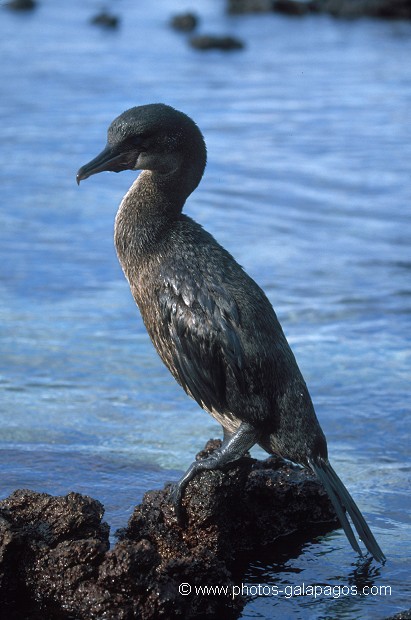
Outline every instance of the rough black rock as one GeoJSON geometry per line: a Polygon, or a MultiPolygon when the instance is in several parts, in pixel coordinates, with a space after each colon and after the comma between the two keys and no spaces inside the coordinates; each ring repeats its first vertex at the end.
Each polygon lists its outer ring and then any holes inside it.
{"type": "MultiPolygon", "coordinates": [[[[110,551],[108,542],[109,528],[102,520],[104,508],[97,500],[74,493],[61,498],[22,489],[0,502],[0,611],[7,620],[30,620],[91,619],[121,620],[167,618],[237,618],[245,602],[240,596],[196,596],[194,588],[205,585],[225,586],[229,594],[234,584],[241,581],[241,570],[268,545],[273,554],[282,539],[293,554],[305,540],[336,527],[335,515],[324,489],[311,473],[272,458],[263,462],[244,457],[226,471],[203,472],[188,485],[184,500],[186,524],[183,530],[177,523],[169,499],[169,485],[162,490],[147,492],[140,506],[136,507],[127,527],[118,534],[120,539],[110,551]],[[191,594],[179,593],[179,584],[190,584],[191,594]]],[[[209,452],[221,444],[212,440],[205,448],[209,452]]]]}

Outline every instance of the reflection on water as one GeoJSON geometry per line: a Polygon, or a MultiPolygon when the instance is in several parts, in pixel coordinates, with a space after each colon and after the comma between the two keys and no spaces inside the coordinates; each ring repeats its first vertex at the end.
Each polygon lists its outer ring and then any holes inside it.
{"type": "MultiPolygon", "coordinates": [[[[224,16],[218,0],[200,0],[197,5],[207,31],[230,32],[248,43],[244,52],[225,55],[196,53],[166,24],[177,3],[123,0],[115,9],[123,16],[121,29],[108,33],[88,25],[93,3],[43,1],[35,13],[23,16],[1,11],[0,32],[2,98],[0,102],[1,163],[0,296],[0,453],[3,497],[19,486],[55,493],[77,490],[103,500],[112,529],[122,525],[145,489],[158,487],[184,469],[208,437],[220,434],[213,421],[183,394],[160,363],[147,336],[117,262],[112,242],[113,215],[134,174],[96,176],[77,189],[75,171],[104,146],[106,127],[117,114],[133,105],[162,100],[189,113],[204,131],[210,160],[201,186],[189,200],[186,211],[211,231],[268,292],[303,370],[329,442],[333,462],[367,516],[389,561],[383,569],[370,568],[369,580],[394,587],[391,597],[292,598],[261,597],[248,603],[243,617],[319,618],[379,618],[407,606],[409,559],[403,542],[409,539],[409,499],[410,239],[411,77],[407,62],[411,49],[411,24],[364,20],[348,22],[321,17],[296,20],[274,15],[224,16]]],[[[294,557],[277,555],[249,568],[248,582],[287,584],[322,583],[346,585],[361,580],[361,570],[340,530],[304,546],[294,557]]]]}

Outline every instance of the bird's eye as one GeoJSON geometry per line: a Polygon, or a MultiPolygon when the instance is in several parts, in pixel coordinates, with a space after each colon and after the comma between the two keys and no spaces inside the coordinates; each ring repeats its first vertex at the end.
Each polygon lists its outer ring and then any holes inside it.
{"type": "Polygon", "coordinates": [[[142,139],[140,136],[132,136],[128,138],[127,138],[126,142],[129,147],[136,148],[141,148],[143,140],[142,139]]]}

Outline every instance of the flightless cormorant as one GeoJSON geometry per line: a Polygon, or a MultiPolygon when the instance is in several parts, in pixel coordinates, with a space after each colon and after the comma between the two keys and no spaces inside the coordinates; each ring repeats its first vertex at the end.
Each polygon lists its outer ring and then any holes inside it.
{"type": "Polygon", "coordinates": [[[200,182],[206,163],[206,148],[202,134],[192,119],[183,113],[163,104],[150,104],[129,109],[115,119],[109,127],[107,145],[101,153],[78,171],[77,182],[102,171],[143,170],[122,199],[115,221],[115,245],[120,262],[151,339],[161,358],[179,385],[222,425],[224,433],[223,445],[205,459],[194,462],[174,488],[173,500],[179,517],[182,496],[187,483],[200,471],[219,468],[240,458],[256,443],[271,454],[277,454],[314,471],[324,486],[353,549],[361,555],[360,547],[347,517],[347,513],[367,549],[377,561],[383,562],[385,557],[354,501],[329,463],[325,437],[317,419],[307,387],[273,309],[265,294],[226,250],[196,222],[182,213],[183,204],[200,182]]]}

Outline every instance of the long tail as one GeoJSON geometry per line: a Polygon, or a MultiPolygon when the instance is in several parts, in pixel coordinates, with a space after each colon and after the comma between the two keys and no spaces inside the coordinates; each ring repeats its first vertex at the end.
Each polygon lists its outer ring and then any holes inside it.
{"type": "Polygon", "coordinates": [[[330,464],[326,459],[320,457],[313,460],[309,458],[309,465],[323,484],[327,492],[346,535],[352,547],[358,554],[363,555],[355,535],[346,515],[345,510],[347,511],[351,519],[360,538],[363,542],[376,561],[384,563],[386,559],[370,529],[355,502],[330,464]]]}

